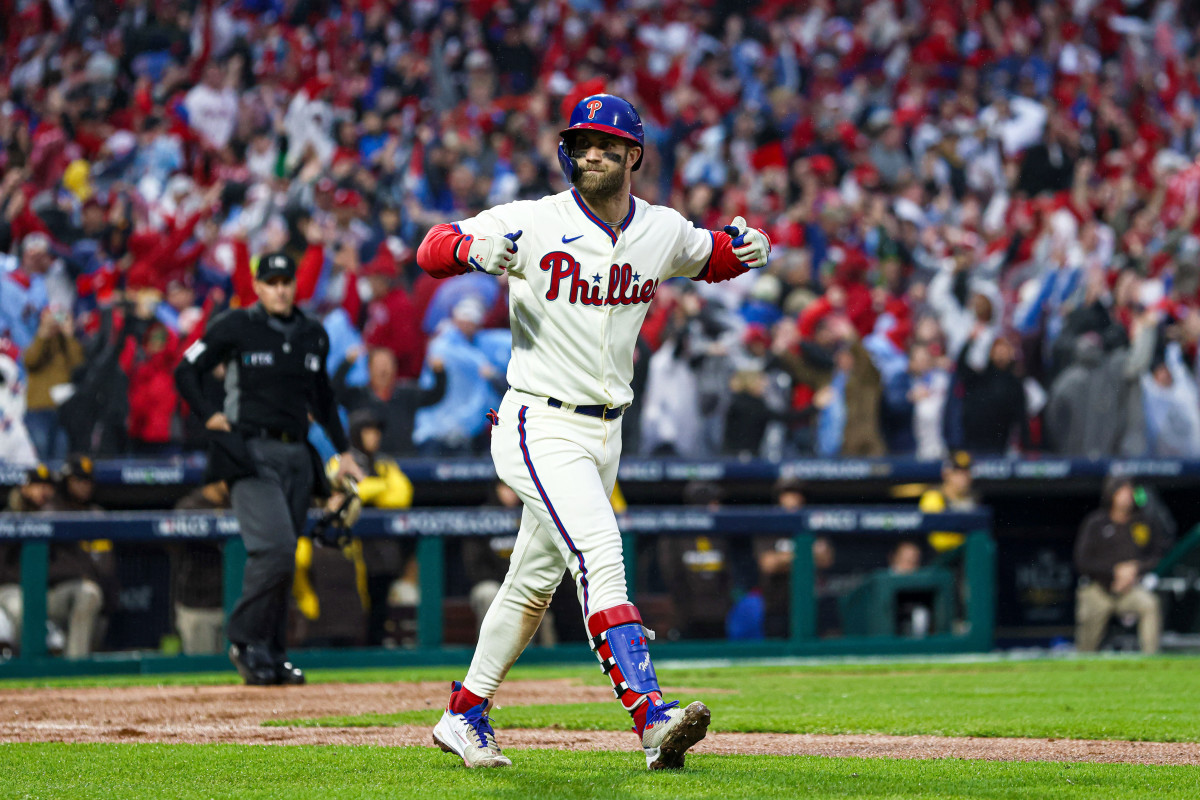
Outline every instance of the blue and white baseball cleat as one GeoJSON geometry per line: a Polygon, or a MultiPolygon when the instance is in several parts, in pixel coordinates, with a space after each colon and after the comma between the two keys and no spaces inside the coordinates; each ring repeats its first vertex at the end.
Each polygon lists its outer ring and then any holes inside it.
{"type": "Polygon", "coordinates": [[[689,704],[685,709],[679,709],[676,701],[649,709],[642,737],[643,748],[646,756],[648,769],[679,769],[683,767],[685,754],[687,750],[705,737],[711,717],[709,709],[700,701],[689,704]]]}
{"type": "Polygon", "coordinates": [[[433,733],[433,742],[444,751],[458,755],[468,768],[481,767],[504,767],[513,765],[511,760],[503,755],[495,740],[495,734],[486,711],[490,701],[486,700],[460,714],[445,710],[433,733]]]}

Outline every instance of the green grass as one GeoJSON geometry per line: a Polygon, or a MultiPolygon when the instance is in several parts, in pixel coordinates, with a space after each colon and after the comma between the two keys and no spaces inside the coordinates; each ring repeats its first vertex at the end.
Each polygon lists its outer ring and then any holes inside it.
{"type": "MultiPolygon", "coordinates": [[[[659,670],[661,684],[691,689],[678,700],[702,699],[713,709],[713,730],[755,732],[930,734],[952,736],[1114,739],[1178,742],[1200,742],[1200,706],[1183,698],[1200,698],[1200,665],[1191,658],[1137,658],[1116,660],[1092,659],[981,663],[912,663],[659,670]]],[[[578,730],[627,730],[630,721],[615,702],[570,704],[570,696],[558,698],[567,704],[500,707],[492,716],[497,727],[555,727],[578,730]]],[[[281,720],[272,724],[318,726],[434,725],[440,712],[436,709],[307,720],[281,720]]],[[[513,678],[578,677],[589,685],[604,686],[605,680],[598,670],[538,670],[514,671],[513,678]]]]}
{"type": "MultiPolygon", "coordinates": [[[[0,798],[347,798],[618,798],[622,800],[825,798],[996,798],[1004,800],[1055,798],[1200,798],[1200,768],[1102,764],[747,756],[690,755],[683,773],[647,773],[640,752],[513,750],[514,769],[467,771],[454,758],[431,748],[128,744],[120,745],[0,744],[0,798]]],[[[1194,658],[1152,658],[851,663],[811,663],[724,667],[659,666],[663,685],[689,689],[680,699],[703,698],[713,709],[713,730],[1018,736],[1200,741],[1200,663],[1194,658]]],[[[628,730],[628,718],[614,702],[500,708],[494,716],[498,726],[628,730]]],[[[184,676],[137,676],[0,682],[0,688],[236,684],[232,672],[184,676]]],[[[423,668],[395,670],[312,670],[311,682],[446,681],[460,676],[460,668],[423,668]]],[[[434,724],[438,710],[276,723],[328,725],[434,724]]],[[[511,680],[575,679],[593,687],[607,684],[597,668],[539,666],[514,669],[511,680]]]]}
{"type": "Polygon", "coordinates": [[[464,770],[455,759],[431,748],[334,747],[278,747],[227,745],[0,745],[0,795],[21,798],[265,798],[358,800],[362,798],[488,798],[620,798],[624,800],[674,800],[678,798],[850,798],[997,798],[1005,800],[1056,798],[1102,798],[1116,800],[1151,798],[1195,798],[1200,790],[1200,769],[1099,764],[1011,763],[946,759],[926,761],[691,755],[682,773],[647,773],[639,753],[567,752],[537,750],[514,752],[515,767],[503,770],[464,770]]]}

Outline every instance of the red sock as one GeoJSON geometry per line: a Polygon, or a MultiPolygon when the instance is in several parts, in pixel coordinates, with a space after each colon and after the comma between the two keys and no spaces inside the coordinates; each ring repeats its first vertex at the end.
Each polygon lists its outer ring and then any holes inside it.
{"type": "Polygon", "coordinates": [[[464,687],[452,693],[449,701],[448,708],[452,713],[461,714],[478,705],[483,702],[485,698],[479,697],[464,687]]]}
{"type": "Polygon", "coordinates": [[[662,704],[662,698],[660,694],[656,692],[652,692],[646,695],[647,700],[639,704],[631,713],[634,723],[634,730],[640,737],[643,733],[645,728],[647,714],[651,707],[662,704]]]}

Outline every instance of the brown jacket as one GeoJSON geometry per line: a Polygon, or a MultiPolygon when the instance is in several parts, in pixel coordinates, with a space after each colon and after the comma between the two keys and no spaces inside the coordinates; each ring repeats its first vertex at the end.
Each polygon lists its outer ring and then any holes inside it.
{"type": "Polygon", "coordinates": [[[83,346],[74,338],[58,333],[50,337],[37,336],[25,351],[23,357],[28,375],[27,386],[27,406],[31,411],[53,409],[55,405],[49,392],[52,386],[69,382],[72,370],[84,361],[83,346]]]}
{"type": "Polygon", "coordinates": [[[854,366],[848,378],[846,389],[846,422],[841,455],[861,457],[882,456],[887,453],[880,429],[880,410],[882,394],[882,384],[881,377],[870,356],[859,340],[852,345],[854,357],[854,366]]]}
{"type": "Polygon", "coordinates": [[[1139,511],[1135,511],[1126,523],[1113,522],[1108,511],[1101,509],[1090,513],[1081,524],[1074,548],[1074,563],[1078,572],[1107,589],[1111,589],[1116,564],[1127,561],[1137,561],[1142,575],[1153,570],[1169,548],[1170,543],[1161,531],[1139,511]]]}
{"type": "MultiPolygon", "coordinates": [[[[856,340],[851,345],[855,363],[848,377],[845,390],[846,418],[841,455],[855,457],[885,456],[886,450],[880,427],[880,410],[882,394],[881,376],[861,342],[856,340]]],[[[811,365],[802,356],[787,354],[781,357],[782,362],[795,381],[809,385],[815,392],[830,384],[833,378],[833,371],[822,365],[811,365]]]]}

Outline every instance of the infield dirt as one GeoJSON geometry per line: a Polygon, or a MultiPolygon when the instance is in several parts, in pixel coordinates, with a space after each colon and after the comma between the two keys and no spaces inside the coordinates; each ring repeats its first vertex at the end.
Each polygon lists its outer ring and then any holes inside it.
{"type": "MultiPolygon", "coordinates": [[[[430,744],[429,726],[331,728],[263,727],[265,721],[394,712],[438,708],[447,700],[447,682],[375,684],[321,684],[299,687],[254,688],[234,686],[0,690],[0,742],[92,742],[235,743],[239,744],[425,746],[430,744]]],[[[726,754],[814,755],[842,757],[955,758],[1020,761],[1102,762],[1171,765],[1200,765],[1200,743],[1175,743],[1055,739],[978,738],[865,734],[839,735],[711,732],[694,752],[726,754]]],[[[608,750],[635,750],[639,744],[631,732],[499,729],[500,744],[507,749],[540,748],[608,750]]],[[[564,680],[507,682],[496,699],[498,707],[549,703],[555,697],[571,703],[612,702],[611,690],[564,680]]],[[[686,696],[698,690],[669,688],[671,696],[686,696]]]]}

